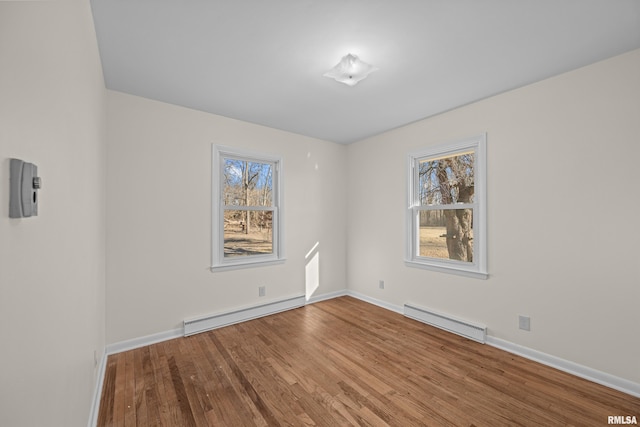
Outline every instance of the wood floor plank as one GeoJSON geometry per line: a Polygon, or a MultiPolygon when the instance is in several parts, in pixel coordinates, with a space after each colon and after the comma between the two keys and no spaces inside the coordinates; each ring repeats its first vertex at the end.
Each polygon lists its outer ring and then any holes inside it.
{"type": "Polygon", "coordinates": [[[168,341],[110,356],[107,362],[98,425],[103,426],[320,426],[354,425],[371,426],[601,426],[607,424],[608,416],[640,416],[640,399],[570,375],[503,351],[462,338],[350,297],[342,297],[192,336],[168,341]]]}
{"type": "Polygon", "coordinates": [[[118,354],[125,359],[125,369],[124,376],[125,380],[124,389],[121,394],[124,400],[125,413],[123,421],[124,427],[136,427],[135,390],[136,372],[134,369],[134,354],[131,350],[126,352],[118,354]]]}
{"type": "Polygon", "coordinates": [[[103,383],[103,388],[100,403],[99,415],[97,424],[105,426],[114,426],[115,424],[113,419],[114,413],[114,404],[120,395],[115,393],[118,390],[115,385],[116,381],[117,369],[116,371],[118,355],[112,355],[107,360],[103,383]]]}
{"type": "Polygon", "coordinates": [[[203,359],[202,370],[209,373],[209,383],[211,394],[212,409],[206,414],[213,425],[234,425],[244,419],[253,419],[253,425],[263,426],[268,425],[240,383],[233,377],[232,370],[226,363],[223,357],[215,348],[207,334],[201,334],[191,338],[197,339],[203,359]]]}
{"type": "Polygon", "coordinates": [[[164,426],[171,426],[184,424],[181,410],[179,406],[168,404],[171,402],[176,402],[178,398],[175,391],[168,358],[164,344],[153,346],[150,347],[150,353],[152,366],[155,374],[153,380],[155,383],[156,394],[163,397],[158,400],[158,412],[161,424],[164,426]]]}
{"type": "Polygon", "coordinates": [[[135,408],[136,414],[136,423],[140,426],[145,426],[152,425],[147,419],[146,390],[146,378],[144,374],[143,359],[144,352],[146,348],[144,347],[133,351],[134,357],[134,371],[136,374],[136,379],[134,385],[135,408]]]}

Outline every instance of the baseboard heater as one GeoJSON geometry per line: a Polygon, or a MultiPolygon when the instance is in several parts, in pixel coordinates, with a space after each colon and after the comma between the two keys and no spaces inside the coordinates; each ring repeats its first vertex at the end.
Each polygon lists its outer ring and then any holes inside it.
{"type": "Polygon", "coordinates": [[[456,334],[484,344],[486,340],[486,326],[461,319],[425,308],[418,307],[412,304],[404,304],[404,314],[405,316],[456,334]]]}
{"type": "Polygon", "coordinates": [[[233,311],[196,318],[188,319],[184,319],[184,336],[188,336],[214,329],[246,321],[288,310],[301,307],[305,305],[305,296],[301,295],[256,306],[238,309],[233,311]]]}

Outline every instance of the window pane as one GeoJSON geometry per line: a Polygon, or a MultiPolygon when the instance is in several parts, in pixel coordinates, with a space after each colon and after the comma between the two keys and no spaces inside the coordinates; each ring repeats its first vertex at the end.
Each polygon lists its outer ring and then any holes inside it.
{"type": "Polygon", "coordinates": [[[225,210],[224,215],[224,258],[228,257],[273,254],[273,211],[237,210],[225,210]]]}
{"type": "Polygon", "coordinates": [[[473,209],[451,209],[449,210],[431,210],[419,212],[419,256],[432,258],[457,260],[469,262],[473,262],[473,209]]]}
{"type": "Polygon", "coordinates": [[[223,203],[227,206],[273,206],[273,165],[269,163],[233,159],[231,158],[224,158],[223,185],[223,203]]]}
{"type": "Polygon", "coordinates": [[[419,186],[418,193],[420,205],[445,205],[459,203],[473,203],[474,195],[474,151],[447,157],[433,158],[426,158],[419,160],[419,186]]]}

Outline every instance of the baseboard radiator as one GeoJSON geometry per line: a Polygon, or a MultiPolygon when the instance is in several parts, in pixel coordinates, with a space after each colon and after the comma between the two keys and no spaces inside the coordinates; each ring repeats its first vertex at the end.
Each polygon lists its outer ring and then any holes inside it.
{"type": "Polygon", "coordinates": [[[430,325],[459,335],[484,344],[486,341],[486,326],[458,318],[429,309],[416,306],[412,304],[404,304],[404,315],[408,317],[430,325]]]}
{"type": "Polygon", "coordinates": [[[305,305],[305,296],[301,295],[267,303],[261,305],[238,309],[233,311],[184,320],[184,336],[187,336],[230,325],[266,316],[280,312],[301,307],[305,305]]]}

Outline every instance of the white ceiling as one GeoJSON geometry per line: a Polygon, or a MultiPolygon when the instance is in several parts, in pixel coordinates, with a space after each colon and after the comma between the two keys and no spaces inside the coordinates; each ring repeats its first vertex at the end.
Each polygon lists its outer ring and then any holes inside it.
{"type": "Polygon", "coordinates": [[[339,143],[348,143],[640,47],[640,0],[91,0],[107,88],[339,143]],[[380,69],[353,88],[321,76],[349,52],[380,69]]]}

